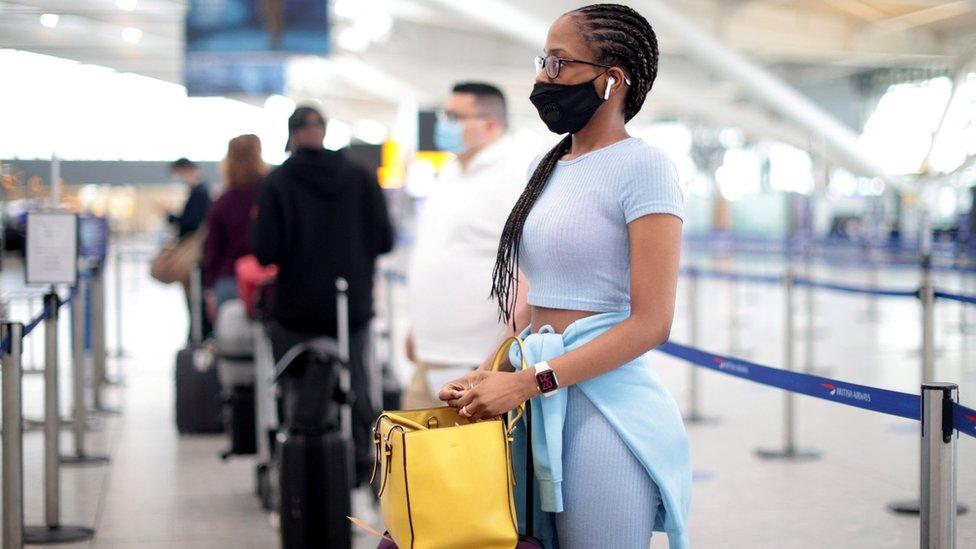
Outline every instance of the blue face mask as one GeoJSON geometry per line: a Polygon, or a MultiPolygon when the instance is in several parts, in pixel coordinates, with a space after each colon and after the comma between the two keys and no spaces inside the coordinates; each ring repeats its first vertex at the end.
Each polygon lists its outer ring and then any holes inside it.
{"type": "Polygon", "coordinates": [[[463,138],[464,127],[461,122],[456,120],[452,121],[444,118],[438,118],[435,124],[434,133],[434,144],[439,150],[458,154],[464,151],[466,148],[463,138]]]}

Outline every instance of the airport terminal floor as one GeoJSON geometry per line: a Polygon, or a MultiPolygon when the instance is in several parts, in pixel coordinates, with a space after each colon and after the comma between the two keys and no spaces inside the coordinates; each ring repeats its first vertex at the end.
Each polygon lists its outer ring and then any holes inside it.
{"type": "MultiPolygon", "coordinates": [[[[253,457],[218,458],[229,444],[223,435],[179,435],[174,424],[173,359],[186,340],[187,320],[179,286],[165,286],[149,278],[145,255],[123,253],[119,269],[106,268],[108,347],[115,351],[116,322],[121,322],[123,356],[110,356],[108,374],[124,383],[105,389],[105,405],[118,408],[118,415],[95,414],[89,419],[88,452],[110,455],[109,465],[61,468],[61,522],[95,528],[92,541],[65,546],[101,548],[277,548],[276,518],[262,509],[256,496],[253,457]],[[121,281],[121,318],[117,318],[114,287],[121,281]]],[[[918,496],[919,422],[802,396],[796,397],[796,438],[799,449],[819,452],[819,459],[795,462],[761,460],[755,450],[782,448],[782,391],[706,370],[700,375],[700,411],[715,421],[687,424],[694,470],[694,495],[689,529],[694,547],[912,547],[918,545],[919,517],[896,515],[885,509],[890,502],[918,496]]],[[[797,370],[807,368],[811,357],[818,374],[853,383],[918,394],[919,309],[917,300],[866,296],[817,290],[809,297],[799,288],[796,293],[797,370]],[[813,331],[805,328],[809,303],[813,304],[813,331]],[[804,346],[810,334],[815,347],[808,353],[804,346]]],[[[700,277],[699,284],[700,349],[777,366],[782,361],[783,286],[700,277]]],[[[962,403],[971,405],[976,395],[976,310],[940,301],[936,309],[936,378],[958,381],[962,403]]],[[[43,523],[43,434],[37,430],[24,433],[25,517],[27,525],[43,523]]],[[[764,275],[783,273],[781,260],[739,258],[719,261],[695,251],[685,251],[685,266],[764,275]]],[[[960,503],[976,507],[976,475],[968,473],[976,461],[976,440],[963,435],[958,442],[958,496],[960,503]]],[[[683,409],[687,409],[688,364],[655,351],[653,364],[683,409]]],[[[688,341],[688,276],[680,281],[672,342],[688,341]]],[[[24,417],[39,417],[43,412],[41,375],[24,376],[24,417]]],[[[817,266],[808,275],[822,281],[843,282],[866,276],[863,267],[817,266]]],[[[881,271],[878,287],[911,288],[918,285],[919,272],[908,267],[881,271]]],[[[976,512],[957,518],[958,547],[976,546],[976,512]]],[[[935,283],[942,289],[957,291],[975,286],[955,272],[935,272],[935,283]]],[[[3,292],[12,296],[24,281],[16,263],[8,261],[3,270],[3,292]]],[[[354,497],[354,514],[377,524],[370,497],[363,491],[354,497]]],[[[40,303],[11,300],[11,317],[18,320],[33,316],[40,303]]],[[[42,344],[30,339],[24,340],[25,369],[42,358],[42,344]]],[[[70,377],[62,367],[62,410],[69,410],[70,377]]],[[[403,292],[394,285],[394,321],[403,316],[403,292]]],[[[376,538],[357,532],[354,548],[376,547],[376,538]]],[[[396,362],[400,378],[409,375],[402,355],[396,362]]],[[[62,453],[71,451],[71,437],[62,433],[62,453]]],[[[651,547],[666,547],[665,535],[657,535],[651,547]]],[[[65,344],[61,344],[62,365],[71,357],[65,344]]],[[[399,258],[393,258],[385,268],[397,270],[399,258]]],[[[386,315],[380,298],[380,323],[386,315]]]]}

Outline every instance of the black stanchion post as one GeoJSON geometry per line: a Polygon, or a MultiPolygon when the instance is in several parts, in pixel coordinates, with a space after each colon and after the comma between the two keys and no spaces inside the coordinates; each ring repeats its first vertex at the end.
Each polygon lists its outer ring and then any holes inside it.
{"type": "Polygon", "coordinates": [[[60,475],[59,465],[60,451],[59,432],[60,428],[58,373],[58,326],[60,299],[53,289],[44,296],[44,309],[47,317],[44,322],[45,334],[45,395],[44,399],[45,411],[44,448],[44,496],[45,524],[41,526],[28,526],[24,528],[24,543],[31,544],[70,543],[89,539],[95,534],[92,529],[76,526],[60,525],[60,475]]]}
{"type": "Polygon", "coordinates": [[[23,324],[15,322],[1,322],[0,327],[0,341],[4,342],[5,348],[0,360],[2,367],[2,478],[3,522],[2,547],[9,549],[21,549],[23,545],[24,516],[23,505],[23,473],[21,371],[23,324]]]}
{"type": "Polygon", "coordinates": [[[951,404],[958,401],[958,385],[950,383],[922,383],[921,435],[921,464],[920,547],[927,548],[954,549],[956,545],[956,516],[958,512],[956,497],[956,440],[958,436],[952,425],[951,404]]]}
{"type": "Polygon", "coordinates": [[[85,397],[85,385],[86,355],[84,346],[85,332],[85,297],[88,285],[87,279],[79,277],[76,288],[75,297],[71,304],[71,317],[72,323],[71,336],[72,390],[73,395],[72,404],[73,409],[72,428],[72,434],[74,446],[74,455],[61,456],[61,463],[65,465],[94,465],[108,463],[108,456],[87,454],[85,444],[85,434],[88,414],[85,397]]]}
{"type": "MultiPolygon", "coordinates": [[[[760,449],[756,451],[758,458],[772,460],[807,461],[817,459],[821,456],[818,452],[798,449],[796,445],[795,420],[795,398],[793,392],[785,391],[784,396],[784,413],[783,417],[784,429],[784,444],[781,450],[770,450],[760,449]]],[[[794,371],[795,340],[794,313],[794,285],[795,277],[792,266],[788,266],[784,282],[785,291],[784,338],[784,368],[788,371],[794,371]]]]}

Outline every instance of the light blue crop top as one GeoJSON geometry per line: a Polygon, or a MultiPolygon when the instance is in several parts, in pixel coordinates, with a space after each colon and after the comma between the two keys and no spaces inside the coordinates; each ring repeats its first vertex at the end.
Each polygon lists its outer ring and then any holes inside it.
{"type": "MultiPolygon", "coordinates": [[[[602,313],[630,311],[630,251],[627,223],[649,214],[671,214],[683,220],[683,197],[674,165],[666,153],[637,138],[629,138],[568,161],[558,161],[545,188],[526,219],[519,254],[519,265],[529,282],[528,304],[535,306],[602,313]]],[[[533,172],[541,157],[531,164],[529,174],[533,172]]]]}

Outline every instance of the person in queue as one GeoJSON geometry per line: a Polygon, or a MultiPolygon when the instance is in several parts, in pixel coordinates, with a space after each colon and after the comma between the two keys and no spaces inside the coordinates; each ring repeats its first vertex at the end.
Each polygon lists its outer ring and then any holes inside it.
{"type": "Polygon", "coordinates": [[[440,384],[429,387],[428,375],[438,370],[448,373],[461,369],[474,370],[506,331],[488,295],[487,275],[491,271],[505,220],[524,187],[522,178],[531,158],[522,152],[507,133],[508,119],[505,97],[499,88],[488,83],[467,82],[456,84],[438,117],[435,129],[435,144],[440,150],[456,153],[456,159],[442,170],[419,215],[409,271],[408,294],[410,331],[406,338],[406,357],[416,365],[413,377],[403,396],[403,406],[411,410],[440,406],[436,397],[440,384]]]}
{"type": "Polygon", "coordinates": [[[250,241],[253,253],[262,265],[277,265],[278,270],[271,310],[270,338],[276,363],[295,345],[320,336],[338,337],[336,280],[341,277],[348,282],[350,345],[350,381],[354,399],[352,409],[357,481],[361,484],[368,482],[371,466],[371,427],[377,413],[368,399],[370,383],[365,362],[369,336],[369,322],[373,315],[373,284],[376,258],[394,248],[393,231],[383,193],[374,174],[350,160],[342,151],[330,151],[323,147],[326,125],[325,118],[313,107],[303,106],[296,109],[288,120],[289,138],[286,148],[292,154],[282,165],[271,172],[258,188],[256,218],[252,221],[250,241]]]}
{"type": "MultiPolygon", "coordinates": [[[[530,180],[505,224],[494,271],[492,295],[497,299],[502,317],[525,336],[524,356],[529,368],[513,372],[490,372],[489,360],[477,371],[443,386],[439,396],[463,416],[476,419],[499,416],[530,400],[533,414],[533,446],[541,509],[535,531],[564,549],[603,547],[647,549],[653,531],[666,531],[671,548],[689,547],[686,525],[691,493],[691,469],[687,439],[677,405],[656,374],[650,350],[668,339],[674,310],[684,202],[675,167],[664,152],[628,135],[625,124],[640,111],[657,74],[658,45],[652,26],[634,9],[613,3],[585,6],[561,16],[550,27],[543,55],[537,59],[537,78],[530,98],[549,130],[566,135],[553,149],[532,164],[530,180]],[[528,284],[519,284],[521,270],[528,284]]],[[[520,364],[519,350],[510,353],[513,364],[520,364]]]]}
{"type": "MultiPolygon", "coordinates": [[[[197,164],[186,158],[180,158],[170,164],[170,175],[188,187],[189,192],[180,214],[171,213],[162,203],[157,204],[157,208],[165,218],[168,224],[175,228],[177,238],[180,242],[188,238],[204,227],[204,223],[211,204],[209,186],[197,164]]],[[[197,306],[201,320],[202,333],[205,338],[212,332],[212,324],[206,310],[205,305],[202,300],[197,306]]],[[[188,314],[192,320],[193,306],[189,281],[184,281],[183,285],[188,314]]],[[[192,327],[188,339],[192,339],[192,327]]]]}
{"type": "Polygon", "coordinates": [[[234,267],[236,260],[250,253],[248,233],[257,185],[267,173],[267,165],[262,161],[261,142],[257,135],[247,134],[230,139],[226,156],[221,166],[224,178],[225,190],[212,204],[206,218],[207,233],[203,256],[203,278],[208,311],[213,321],[216,317],[216,313],[222,304],[237,297],[237,287],[234,267]]]}

